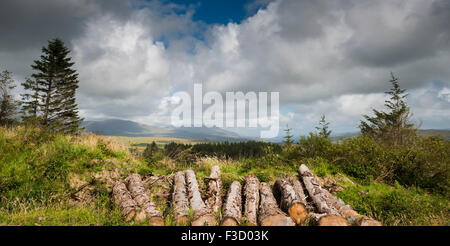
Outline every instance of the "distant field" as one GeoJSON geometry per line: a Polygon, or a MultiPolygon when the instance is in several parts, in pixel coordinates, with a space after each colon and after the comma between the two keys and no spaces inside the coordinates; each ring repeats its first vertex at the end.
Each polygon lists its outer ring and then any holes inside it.
{"type": "Polygon", "coordinates": [[[151,144],[153,141],[157,144],[160,145],[164,145],[169,143],[172,142],[188,144],[198,143],[202,141],[181,138],[163,137],[137,137],[115,136],[109,136],[110,138],[119,143],[129,148],[135,148],[140,151],[144,150],[147,144],[151,144]]]}

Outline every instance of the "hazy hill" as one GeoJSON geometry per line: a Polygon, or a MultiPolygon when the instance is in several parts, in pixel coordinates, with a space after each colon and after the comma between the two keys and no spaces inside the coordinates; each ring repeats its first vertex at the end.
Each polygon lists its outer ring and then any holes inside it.
{"type": "Polygon", "coordinates": [[[169,137],[211,141],[243,141],[249,139],[239,136],[238,134],[215,127],[211,128],[203,127],[199,128],[193,127],[188,128],[160,127],[151,126],[137,123],[132,121],[115,119],[107,119],[109,120],[93,121],[86,121],[81,124],[85,129],[86,132],[92,132],[100,135],[109,136],[145,137],[169,137]]]}
{"type": "Polygon", "coordinates": [[[446,140],[450,140],[450,129],[422,129],[424,130],[419,130],[419,135],[424,136],[440,136],[444,138],[446,140]]]}

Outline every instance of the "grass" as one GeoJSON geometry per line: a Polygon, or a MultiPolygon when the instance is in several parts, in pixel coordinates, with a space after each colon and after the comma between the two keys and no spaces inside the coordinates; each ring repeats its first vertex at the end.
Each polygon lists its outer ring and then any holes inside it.
{"type": "MultiPolygon", "coordinates": [[[[113,170],[122,178],[133,172],[137,172],[143,175],[151,173],[156,174],[169,175],[181,170],[192,169],[196,172],[201,190],[206,188],[206,178],[210,173],[210,168],[215,165],[220,166],[224,195],[232,182],[236,180],[242,183],[244,175],[255,174],[261,182],[274,182],[276,178],[295,173],[300,163],[305,163],[322,181],[331,180],[343,188],[336,194],[360,213],[378,219],[385,225],[450,225],[449,216],[450,209],[448,199],[444,196],[413,187],[407,188],[399,184],[391,185],[380,182],[364,182],[340,172],[337,167],[321,157],[307,158],[297,162],[274,161],[277,157],[271,156],[255,159],[227,159],[215,157],[198,158],[194,163],[179,162],[166,157],[147,162],[138,154],[132,154],[126,145],[117,142],[117,139],[139,142],[144,140],[119,137],[103,137],[90,134],[71,136],[49,133],[39,129],[18,127],[14,128],[0,128],[0,225],[147,225],[147,223],[126,223],[121,220],[120,213],[112,201],[110,188],[107,183],[97,182],[90,186],[89,201],[74,201],[70,195],[76,188],[98,176],[113,170]]],[[[165,216],[166,225],[171,225],[173,219],[171,207],[158,200],[159,207],[165,216]]]]}
{"type": "Polygon", "coordinates": [[[434,194],[430,194],[418,188],[405,188],[398,184],[391,186],[381,183],[373,183],[369,185],[351,185],[347,184],[347,189],[343,191],[339,192],[338,196],[360,213],[364,214],[381,221],[383,225],[387,225],[396,226],[401,225],[408,226],[419,225],[428,226],[443,225],[447,226],[450,225],[449,217],[450,213],[450,205],[447,199],[440,195],[434,194]]]}

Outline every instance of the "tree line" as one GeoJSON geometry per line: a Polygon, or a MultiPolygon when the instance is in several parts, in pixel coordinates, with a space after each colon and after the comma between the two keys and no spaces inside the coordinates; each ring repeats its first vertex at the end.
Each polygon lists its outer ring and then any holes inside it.
{"type": "Polygon", "coordinates": [[[56,38],[48,41],[48,45],[42,48],[42,54],[38,60],[35,60],[31,66],[33,74],[22,83],[24,93],[20,94],[21,98],[17,99],[12,95],[12,91],[16,86],[12,73],[6,70],[0,73],[0,125],[25,124],[39,126],[45,129],[59,132],[72,134],[79,133],[79,127],[83,119],[79,117],[78,107],[76,101],[76,92],[79,83],[78,74],[74,68],[73,70],[74,63],[69,55],[70,51],[60,39],[56,38]]]}

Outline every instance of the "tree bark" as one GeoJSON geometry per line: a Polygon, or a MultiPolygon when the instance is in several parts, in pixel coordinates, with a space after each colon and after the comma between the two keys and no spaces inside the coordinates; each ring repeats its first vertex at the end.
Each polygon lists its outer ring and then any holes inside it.
{"type": "MultiPolygon", "coordinates": [[[[206,206],[214,213],[212,214],[217,214],[221,212],[222,202],[222,182],[220,178],[220,170],[219,166],[213,166],[211,169],[211,173],[209,178],[210,180],[208,184],[208,189],[207,193],[206,206]]],[[[219,216],[220,218],[220,213],[219,216]]]]}
{"type": "Polygon", "coordinates": [[[294,226],[295,224],[293,220],[288,216],[279,208],[277,203],[272,192],[270,185],[264,182],[260,186],[260,192],[261,200],[259,208],[259,214],[258,218],[260,226],[294,226]]]}
{"type": "Polygon", "coordinates": [[[216,218],[212,215],[210,210],[206,206],[201,197],[196,177],[194,171],[188,169],[185,174],[186,176],[187,185],[190,205],[193,211],[193,218],[192,225],[194,226],[211,225],[217,225],[216,218]]]}
{"type": "Polygon", "coordinates": [[[299,224],[307,218],[307,212],[305,206],[297,196],[293,187],[286,180],[282,179],[277,179],[274,186],[274,193],[277,198],[280,202],[280,206],[283,211],[289,214],[296,224],[299,224]]]}
{"type": "Polygon", "coordinates": [[[335,215],[340,215],[336,208],[332,207],[331,204],[328,204],[326,194],[323,188],[319,184],[313,175],[306,166],[302,164],[298,171],[302,179],[306,189],[317,208],[319,213],[323,213],[335,215]]]}
{"type": "Polygon", "coordinates": [[[136,213],[137,204],[136,203],[132,198],[132,197],[126,186],[122,180],[117,180],[119,181],[116,181],[113,187],[113,194],[116,205],[118,206],[122,213],[122,218],[127,222],[133,219],[136,213]]]}
{"type": "MultiPolygon", "coordinates": [[[[299,168],[298,172],[303,179],[306,188],[312,199],[316,205],[320,213],[325,213],[331,215],[340,216],[344,218],[349,222],[353,224],[359,225],[363,225],[372,226],[381,225],[381,223],[375,220],[368,218],[357,213],[350,205],[346,205],[341,199],[336,197],[329,192],[321,187],[317,181],[314,176],[307,167],[308,166],[302,164],[299,168]]],[[[323,219],[326,221],[333,221],[331,222],[321,222],[325,224],[332,223],[337,223],[338,219],[334,217],[328,217],[323,219]]]]}
{"type": "Polygon", "coordinates": [[[189,225],[189,217],[188,213],[189,209],[189,203],[187,193],[186,185],[185,172],[180,171],[175,174],[174,179],[174,184],[173,195],[172,199],[174,211],[174,221],[175,225],[189,225]]]}
{"type": "Polygon", "coordinates": [[[238,226],[240,223],[242,216],[242,198],[241,185],[238,181],[234,181],[231,185],[228,192],[226,202],[224,206],[224,211],[222,225],[225,226],[238,226]]]}
{"type": "Polygon", "coordinates": [[[140,175],[135,173],[129,176],[125,181],[133,199],[137,202],[136,203],[141,209],[136,216],[136,221],[143,221],[148,218],[150,225],[159,226],[164,225],[164,220],[162,215],[153,201],[149,197],[146,193],[140,175]]]}
{"type": "Polygon", "coordinates": [[[259,182],[257,177],[253,175],[249,175],[245,177],[244,196],[245,196],[244,215],[248,224],[257,226],[257,215],[260,198],[259,191],[259,182]]]}
{"type": "Polygon", "coordinates": [[[307,212],[312,212],[314,211],[314,207],[307,201],[307,197],[304,192],[304,187],[300,181],[301,178],[297,175],[291,175],[288,180],[292,186],[295,192],[297,199],[304,204],[305,207],[307,212]]]}

